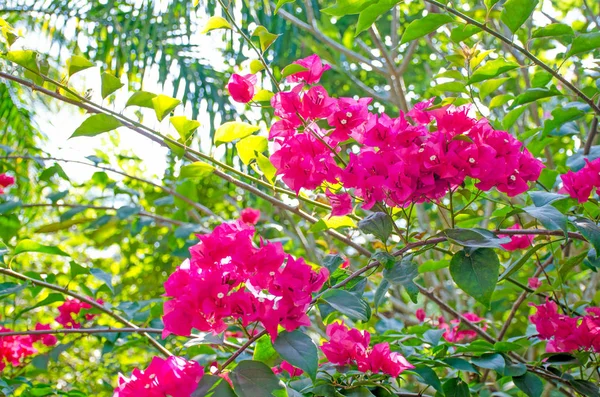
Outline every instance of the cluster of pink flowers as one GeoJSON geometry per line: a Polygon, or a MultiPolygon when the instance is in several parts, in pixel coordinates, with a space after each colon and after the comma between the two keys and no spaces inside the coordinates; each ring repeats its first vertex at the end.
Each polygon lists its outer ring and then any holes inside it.
{"type": "Polygon", "coordinates": [[[591,162],[585,159],[586,165],[580,170],[576,172],[570,171],[568,173],[561,175],[564,190],[573,198],[577,199],[579,203],[587,202],[590,196],[595,187],[597,194],[600,187],[600,159],[593,160],[591,162]]]}
{"type": "Polygon", "coordinates": [[[281,361],[283,362],[279,365],[274,367],[272,367],[272,371],[277,375],[282,374],[280,373],[286,372],[291,376],[289,377],[294,377],[302,375],[304,372],[302,369],[295,367],[286,361],[281,361]]]}
{"type": "MultiPolygon", "coordinates": [[[[54,346],[57,342],[57,338],[53,335],[14,335],[0,337],[0,372],[2,372],[7,365],[18,366],[22,364],[24,359],[37,354],[37,349],[32,345],[36,342],[41,341],[44,346],[54,346]]],[[[46,325],[38,323],[35,328],[37,330],[43,330],[50,329],[49,325],[46,325]]],[[[0,327],[0,332],[11,332],[11,329],[0,327]]]]}
{"type": "MultiPolygon", "coordinates": [[[[87,313],[85,312],[93,307],[88,303],[82,302],[76,299],[67,299],[62,305],[58,307],[59,315],[55,320],[66,328],[73,328],[77,329],[81,327],[81,321],[84,317],[88,322],[95,317],[95,314],[87,313]]],[[[101,304],[104,302],[100,299],[96,301],[101,304]]]]}
{"type": "Polygon", "coordinates": [[[370,334],[366,331],[360,331],[356,329],[350,329],[343,322],[330,324],[325,330],[330,340],[322,344],[321,349],[330,362],[337,365],[349,365],[356,364],[359,371],[376,373],[382,372],[391,376],[396,377],[405,370],[415,368],[399,353],[390,351],[390,347],[387,342],[379,343],[370,348],[370,334]]]}
{"type": "Polygon", "coordinates": [[[252,241],[255,231],[251,224],[239,220],[234,222],[218,225],[211,234],[199,235],[200,243],[190,248],[191,259],[184,262],[169,278],[165,284],[166,296],[173,298],[164,303],[164,336],[173,333],[179,335],[189,335],[193,327],[199,331],[219,333],[227,328],[225,320],[229,318],[240,320],[244,326],[259,321],[274,339],[279,325],[289,331],[311,324],[306,310],[312,299],[312,293],[320,290],[328,277],[327,268],[321,268],[317,273],[301,258],[297,259],[285,254],[281,243],[263,243],[257,248],[252,241]]]}
{"type": "MultiPolygon", "coordinates": [[[[470,116],[468,107],[450,107],[428,110],[434,100],[419,103],[407,114],[401,113],[394,119],[384,114],[374,114],[369,111],[370,98],[332,98],[322,86],[306,86],[318,82],[325,69],[317,55],[296,62],[310,69],[288,77],[288,82],[299,82],[289,91],[277,93],[270,101],[279,119],[270,128],[270,138],[277,142],[279,148],[271,155],[271,161],[286,184],[298,193],[302,188],[315,189],[325,182],[333,184],[341,182],[346,189],[354,188],[354,195],[362,200],[364,208],[369,209],[377,202],[403,207],[413,203],[438,200],[450,190],[462,184],[466,177],[478,179],[477,187],[482,190],[489,190],[494,187],[510,196],[514,196],[528,190],[528,182],[537,180],[543,167],[542,163],[531,155],[520,142],[507,132],[494,130],[485,119],[477,120],[470,116]],[[343,169],[336,161],[336,155],[342,152],[341,146],[350,139],[361,146],[351,152],[348,164],[343,169]]],[[[349,213],[352,207],[347,192],[335,197],[328,193],[338,214],[349,213]]]]}
{"type": "MultiPolygon", "coordinates": [[[[513,236],[503,235],[500,234],[497,236],[501,238],[506,237],[510,237],[511,241],[509,243],[501,244],[502,247],[508,251],[512,251],[526,249],[530,248],[532,246],[532,242],[535,236],[533,235],[511,235],[513,236]]],[[[513,230],[518,230],[522,229],[519,223],[507,228],[513,230]]]]}
{"type": "Polygon", "coordinates": [[[255,225],[258,223],[261,214],[260,211],[252,208],[244,208],[240,213],[240,217],[241,221],[248,224],[255,225]]]}
{"type": "MultiPolygon", "coordinates": [[[[477,334],[474,330],[461,328],[461,319],[454,319],[447,323],[444,317],[440,316],[436,321],[432,319],[432,323],[439,328],[445,331],[442,335],[445,340],[452,343],[463,343],[471,341],[477,338],[477,334]]],[[[471,323],[476,324],[480,324],[480,327],[484,330],[488,329],[484,318],[482,318],[471,312],[466,312],[462,316],[471,323]]],[[[424,322],[427,318],[425,311],[422,309],[417,309],[415,315],[420,322],[424,322]]]]}
{"type": "Polygon", "coordinates": [[[600,352],[600,307],[591,307],[586,309],[587,315],[574,317],[560,314],[558,312],[556,303],[548,300],[545,304],[539,305],[534,305],[538,311],[530,317],[530,321],[535,325],[540,339],[549,340],[546,348],[548,352],[571,352],[577,350],[592,350],[596,352],[600,352]]]}
{"type": "Polygon", "coordinates": [[[117,388],[115,390],[113,397],[163,397],[167,396],[174,397],[189,397],[195,390],[203,375],[203,368],[197,363],[193,361],[189,361],[183,358],[172,356],[166,359],[158,357],[154,357],[147,369],[141,370],[136,368],[128,379],[120,375],[117,388]]]}
{"type": "Polygon", "coordinates": [[[15,178],[6,174],[0,174],[0,194],[4,194],[4,189],[14,184],[15,182],[15,178]]]}

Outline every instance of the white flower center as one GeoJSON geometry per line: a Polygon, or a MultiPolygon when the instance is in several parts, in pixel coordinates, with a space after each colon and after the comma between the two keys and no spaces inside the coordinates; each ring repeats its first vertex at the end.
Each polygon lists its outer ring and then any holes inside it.
{"type": "Polygon", "coordinates": [[[424,148],[420,148],[418,151],[418,153],[420,153],[424,152],[424,148]]]}
{"type": "Polygon", "coordinates": [[[220,299],[222,299],[224,296],[225,295],[221,292],[217,294],[217,297],[220,299]]]}
{"type": "Polygon", "coordinates": [[[509,143],[509,140],[508,139],[504,139],[504,140],[505,143],[509,143]]]}
{"type": "Polygon", "coordinates": [[[475,163],[475,159],[471,157],[468,161],[470,162],[468,163],[474,164],[475,163]]]}
{"type": "Polygon", "coordinates": [[[324,95],[322,94],[318,94],[318,98],[320,99],[324,99],[324,95]]]}
{"type": "Polygon", "coordinates": [[[347,112],[346,115],[348,118],[352,117],[352,113],[351,112],[347,112]]]}
{"type": "Polygon", "coordinates": [[[274,276],[275,274],[274,270],[273,272],[272,270],[269,274],[270,276],[274,276]]]}
{"type": "Polygon", "coordinates": [[[344,125],[348,122],[344,119],[343,119],[339,122],[343,125],[344,125]]]}
{"type": "Polygon", "coordinates": [[[516,179],[517,179],[515,175],[511,175],[510,178],[512,181],[516,181],[516,179]]]}
{"type": "Polygon", "coordinates": [[[434,161],[438,158],[434,155],[433,155],[430,157],[430,161],[434,161]]]}

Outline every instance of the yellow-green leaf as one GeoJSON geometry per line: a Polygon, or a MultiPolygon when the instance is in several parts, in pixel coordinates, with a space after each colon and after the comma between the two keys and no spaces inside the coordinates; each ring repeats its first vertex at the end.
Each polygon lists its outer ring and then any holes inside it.
{"type": "Polygon", "coordinates": [[[511,70],[518,68],[520,66],[516,63],[507,61],[503,58],[498,58],[498,59],[487,61],[487,63],[475,71],[468,82],[468,84],[472,84],[478,82],[484,81],[498,76],[511,70]]]}
{"type": "Polygon", "coordinates": [[[153,109],[154,107],[152,99],[156,97],[157,95],[153,93],[144,91],[139,91],[134,93],[133,93],[126,103],[126,107],[133,106],[138,106],[153,109]]]}
{"type": "Polygon", "coordinates": [[[253,100],[253,101],[260,102],[265,102],[270,101],[274,94],[273,92],[266,90],[260,90],[254,95],[253,100]]]}
{"type": "Polygon", "coordinates": [[[254,37],[258,37],[259,39],[261,50],[264,53],[268,48],[280,35],[270,33],[264,26],[258,26],[254,31],[252,35],[254,37]]]}
{"type": "Polygon", "coordinates": [[[415,20],[408,25],[401,39],[401,44],[417,39],[435,31],[440,27],[454,20],[451,16],[445,14],[431,13],[422,18],[415,20]]]}
{"type": "Polygon", "coordinates": [[[68,75],[71,76],[78,72],[89,68],[94,66],[94,63],[84,57],[76,55],[74,55],[67,61],[68,75]]]}
{"type": "Polygon", "coordinates": [[[292,3],[296,1],[294,0],[278,0],[276,6],[274,13],[276,14],[280,8],[284,5],[288,3],[292,3]]]}
{"type": "Polygon", "coordinates": [[[57,247],[51,246],[47,246],[31,240],[22,240],[16,245],[14,252],[15,255],[27,252],[34,252],[48,254],[52,255],[67,256],[71,256],[57,247]]]}
{"type": "Polygon", "coordinates": [[[9,51],[6,55],[6,59],[36,73],[39,73],[39,69],[37,61],[37,52],[30,50],[17,50],[13,51],[9,51]]]}
{"type": "Polygon", "coordinates": [[[531,15],[538,3],[538,0],[507,0],[503,7],[500,18],[509,28],[514,34],[531,15]]]}
{"type": "Polygon", "coordinates": [[[101,94],[103,99],[107,97],[113,93],[124,85],[120,80],[120,79],[104,71],[101,76],[101,94]]]}
{"type": "Polygon", "coordinates": [[[226,143],[234,141],[234,140],[244,138],[259,130],[259,127],[251,125],[247,123],[234,121],[236,122],[227,122],[223,124],[217,129],[215,133],[214,140],[216,144],[222,143],[226,143]]]}
{"type": "Polygon", "coordinates": [[[592,32],[579,35],[574,39],[568,52],[567,57],[578,54],[583,53],[587,53],[597,48],[600,48],[600,32],[592,32]]]}
{"type": "Polygon", "coordinates": [[[214,169],[214,166],[204,162],[198,161],[188,165],[182,166],[180,171],[179,178],[184,179],[193,179],[202,178],[212,173],[214,169]]]}
{"type": "Polygon", "coordinates": [[[196,129],[200,126],[200,122],[194,120],[190,120],[185,116],[174,116],[169,119],[171,123],[177,131],[184,142],[186,142],[196,129]]]}
{"type": "Polygon", "coordinates": [[[260,71],[264,69],[264,65],[261,61],[257,60],[252,60],[250,63],[250,70],[252,74],[255,74],[260,71]]]}
{"type": "Polygon", "coordinates": [[[87,118],[75,131],[71,136],[71,138],[76,137],[87,136],[89,137],[98,135],[98,134],[113,130],[123,125],[122,123],[112,115],[102,114],[96,114],[87,118]]]}
{"type": "Polygon", "coordinates": [[[290,64],[285,67],[282,71],[282,77],[285,78],[291,75],[301,72],[307,71],[309,69],[299,64],[290,64]]]}
{"type": "Polygon", "coordinates": [[[210,31],[217,29],[231,29],[231,26],[229,22],[225,19],[221,17],[217,16],[212,16],[209,20],[204,28],[201,33],[204,34],[208,33],[210,31]]]}
{"type": "Polygon", "coordinates": [[[252,160],[256,159],[258,153],[264,152],[267,148],[267,140],[265,137],[252,135],[242,139],[236,143],[236,147],[238,154],[240,158],[245,164],[249,164],[252,160]]]}
{"type": "Polygon", "coordinates": [[[152,98],[153,107],[155,111],[157,117],[159,121],[162,121],[166,116],[168,114],[176,108],[181,102],[180,100],[161,94],[156,96],[157,97],[152,98]]]}
{"type": "Polygon", "coordinates": [[[277,170],[276,169],[271,162],[269,158],[260,153],[257,153],[256,162],[258,165],[258,167],[268,181],[273,185],[275,178],[277,170]]]}
{"type": "Polygon", "coordinates": [[[495,91],[510,78],[500,78],[496,79],[491,79],[484,82],[482,84],[480,88],[480,94],[479,92],[480,99],[482,99],[486,97],[495,91]]]}
{"type": "Polygon", "coordinates": [[[355,37],[365,30],[371,27],[376,21],[379,18],[393,7],[401,1],[398,0],[380,0],[370,5],[360,12],[358,19],[355,33],[355,37]]]}

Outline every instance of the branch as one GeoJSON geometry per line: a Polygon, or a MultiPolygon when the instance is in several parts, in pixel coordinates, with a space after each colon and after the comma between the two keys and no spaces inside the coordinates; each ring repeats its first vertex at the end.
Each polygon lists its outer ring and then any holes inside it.
{"type": "Polygon", "coordinates": [[[434,5],[456,16],[488,33],[497,38],[516,50],[522,53],[534,63],[552,75],[578,96],[582,100],[588,104],[594,111],[596,113],[600,115],[600,106],[594,103],[593,99],[587,96],[559,73],[538,58],[523,47],[517,44],[512,40],[490,28],[485,24],[479,22],[455,9],[435,0],[423,0],[426,2],[434,5]]]}
{"type": "MultiPolygon", "coordinates": [[[[14,278],[29,282],[34,285],[46,288],[68,295],[92,306],[123,324],[135,329],[140,329],[135,324],[101,304],[92,299],[69,290],[65,287],[61,287],[57,285],[34,279],[7,268],[0,268],[0,273],[14,278]]],[[[163,346],[148,333],[142,330],[141,334],[164,355],[169,356],[173,355],[170,351],[163,346]]]]}
{"type": "MultiPolygon", "coordinates": [[[[590,126],[590,129],[588,133],[588,136],[585,142],[583,154],[585,156],[589,155],[592,146],[598,131],[598,116],[597,116],[595,117],[594,117],[590,126]]],[[[600,98],[598,101],[598,105],[600,106],[600,98]]]]}

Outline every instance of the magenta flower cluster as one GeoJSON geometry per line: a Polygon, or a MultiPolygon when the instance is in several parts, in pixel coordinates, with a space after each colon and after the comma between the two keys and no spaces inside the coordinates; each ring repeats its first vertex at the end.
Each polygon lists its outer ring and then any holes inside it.
{"type": "Polygon", "coordinates": [[[600,158],[592,161],[585,159],[586,164],[583,168],[576,172],[570,171],[568,173],[561,175],[564,190],[573,198],[577,199],[579,203],[587,202],[591,194],[594,189],[598,190],[600,187],[600,158]]]}
{"type": "Polygon", "coordinates": [[[534,305],[538,311],[530,317],[530,321],[535,325],[539,338],[549,341],[546,347],[548,352],[570,352],[578,350],[584,350],[600,352],[600,307],[591,307],[586,309],[587,314],[583,316],[578,316],[572,317],[567,315],[559,314],[557,304],[552,301],[548,301],[541,305],[534,305]]]}
{"type": "Polygon", "coordinates": [[[311,325],[306,310],[312,299],[312,293],[320,290],[329,275],[326,267],[316,271],[301,258],[296,259],[284,253],[281,243],[262,243],[257,247],[253,242],[255,230],[251,223],[239,221],[218,225],[211,234],[199,235],[200,242],[190,249],[191,259],[184,262],[169,278],[165,284],[166,296],[172,298],[164,303],[164,336],[173,333],[179,335],[189,335],[193,328],[200,331],[219,333],[227,328],[226,319],[240,320],[244,326],[259,321],[274,340],[280,326],[290,331],[302,326],[311,325]]]}
{"type": "Polygon", "coordinates": [[[313,190],[325,183],[335,184],[339,182],[347,189],[354,189],[354,195],[363,201],[363,207],[369,209],[378,201],[394,207],[405,207],[413,203],[438,200],[470,177],[477,180],[476,187],[486,191],[494,187],[512,197],[527,190],[529,182],[537,180],[543,167],[542,163],[531,155],[515,137],[504,131],[494,130],[486,119],[477,120],[470,115],[470,108],[448,106],[430,110],[434,100],[420,103],[407,113],[400,112],[395,119],[385,114],[375,114],[368,109],[372,98],[332,98],[322,86],[310,86],[318,81],[325,68],[313,66],[322,64],[316,55],[297,62],[309,67],[313,73],[303,72],[289,77],[288,82],[299,82],[289,90],[275,94],[271,102],[278,120],[271,127],[270,136],[279,146],[270,159],[285,183],[297,193],[303,188],[313,190]],[[341,164],[337,155],[346,150],[347,144],[352,144],[348,164],[341,164]]]}
{"type": "Polygon", "coordinates": [[[362,372],[383,373],[396,377],[405,370],[414,368],[400,353],[392,352],[388,343],[386,342],[376,344],[370,348],[370,334],[366,331],[360,331],[356,329],[351,329],[342,322],[340,323],[336,322],[327,326],[326,333],[330,340],[322,344],[321,349],[330,362],[337,365],[357,365],[358,370],[362,372]]]}

